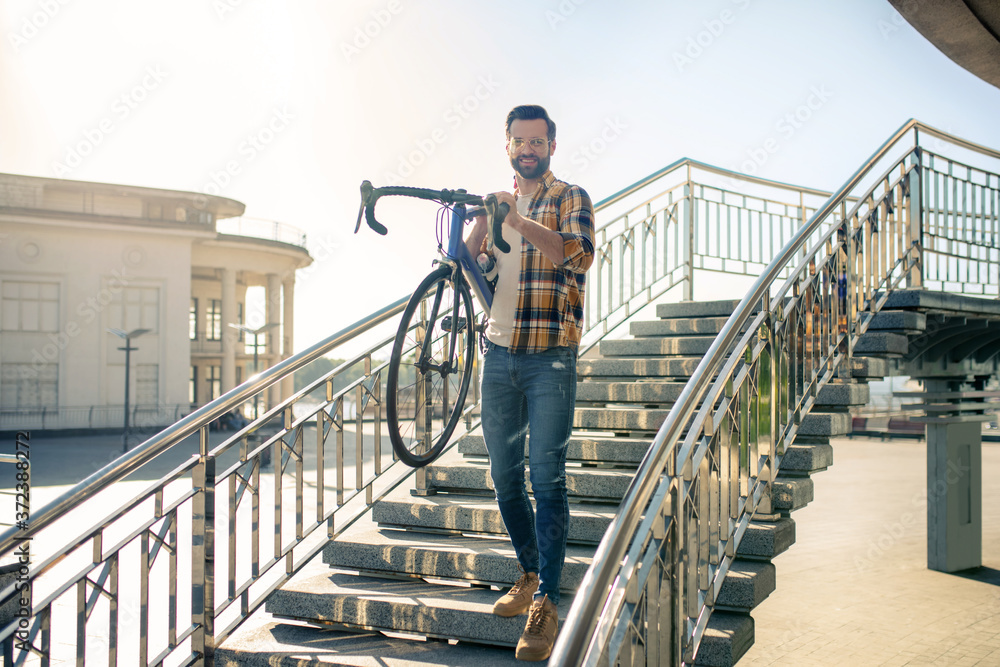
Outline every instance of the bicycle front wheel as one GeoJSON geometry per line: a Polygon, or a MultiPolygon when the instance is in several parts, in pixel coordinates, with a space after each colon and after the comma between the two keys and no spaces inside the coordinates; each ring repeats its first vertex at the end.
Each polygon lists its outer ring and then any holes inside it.
{"type": "Polygon", "coordinates": [[[443,450],[460,419],[471,380],[475,349],[475,323],[470,291],[460,274],[453,280],[451,267],[444,266],[435,270],[423,280],[407,304],[393,344],[387,379],[387,422],[390,439],[397,456],[411,467],[421,467],[433,461],[443,450]]]}

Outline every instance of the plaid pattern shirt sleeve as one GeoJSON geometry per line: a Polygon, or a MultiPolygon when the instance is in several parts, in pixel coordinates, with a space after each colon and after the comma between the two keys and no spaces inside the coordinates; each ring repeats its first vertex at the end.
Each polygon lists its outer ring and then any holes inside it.
{"type": "Polygon", "coordinates": [[[586,273],[594,258],[594,211],[590,197],[582,188],[557,180],[549,170],[543,177],[529,205],[527,217],[562,235],[564,244],[564,259],[561,265],[555,265],[531,244],[522,239],[521,250],[521,275],[510,350],[521,352],[538,352],[557,346],[578,347],[583,332],[585,283],[586,273]]]}

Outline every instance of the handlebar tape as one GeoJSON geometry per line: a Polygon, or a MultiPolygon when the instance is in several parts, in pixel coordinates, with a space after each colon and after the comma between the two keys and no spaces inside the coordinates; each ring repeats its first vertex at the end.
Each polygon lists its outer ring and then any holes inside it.
{"type": "Polygon", "coordinates": [[[509,244],[503,239],[502,232],[502,225],[509,211],[509,205],[505,203],[498,204],[496,197],[491,194],[485,198],[484,202],[491,215],[490,228],[489,232],[492,238],[492,242],[495,248],[504,253],[509,253],[511,249],[509,244]]]}

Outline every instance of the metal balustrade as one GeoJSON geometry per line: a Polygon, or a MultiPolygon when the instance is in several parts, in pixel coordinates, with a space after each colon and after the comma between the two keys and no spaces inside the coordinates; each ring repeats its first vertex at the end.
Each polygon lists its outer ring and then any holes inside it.
{"type": "Polygon", "coordinates": [[[931,273],[943,290],[954,280],[961,291],[988,293],[997,246],[995,233],[997,174],[927,153],[920,140],[928,136],[996,163],[1000,152],[967,142],[911,120],[898,130],[791,238],[756,280],[698,366],[656,436],[599,547],[558,638],[550,664],[585,665],[693,664],[723,581],[754,512],[764,503],[788,445],[793,442],[821,387],[842,373],[849,378],[854,346],[892,289],[923,284],[922,268],[929,258],[962,252],[957,270],[931,273]]]}
{"type": "MultiPolygon", "coordinates": [[[[831,199],[825,192],[754,178],[684,158],[598,204],[597,256],[588,278],[586,347],[621,330],[621,325],[675,287],[693,299],[699,270],[759,277],[700,366],[654,441],[570,611],[551,664],[681,663],[694,655],[735,548],[818,390],[839,371],[888,289],[921,282],[922,237],[993,247],[960,226],[996,218],[996,209],[984,204],[968,217],[955,212],[955,200],[928,200],[923,149],[918,144],[878,177],[875,164],[909,132],[924,132],[979,154],[996,154],[911,121],[831,199]],[[938,227],[921,230],[922,210],[941,209],[938,227]]],[[[8,622],[0,631],[1,640],[27,635],[15,661],[66,659],[82,664],[212,664],[214,648],[300,567],[394,487],[405,481],[423,488],[423,470],[414,472],[391,459],[391,446],[383,444],[381,407],[384,363],[403,299],[276,365],[196,411],[81,482],[32,516],[28,532],[13,529],[0,536],[0,557],[13,555],[23,537],[32,539],[30,620],[8,622]],[[210,422],[341,346],[361,347],[365,350],[218,444],[210,440],[210,422]],[[191,456],[153,482],[132,482],[129,477],[159,457],[188,447],[191,456]],[[345,390],[332,389],[348,373],[355,373],[345,390]]],[[[964,172],[939,155],[932,160],[945,188],[968,187],[980,201],[996,201],[996,175],[985,170],[964,172]]],[[[466,415],[466,429],[478,423],[478,388],[474,382],[466,415]]],[[[21,595],[12,584],[0,593],[0,605],[21,595]]]]}

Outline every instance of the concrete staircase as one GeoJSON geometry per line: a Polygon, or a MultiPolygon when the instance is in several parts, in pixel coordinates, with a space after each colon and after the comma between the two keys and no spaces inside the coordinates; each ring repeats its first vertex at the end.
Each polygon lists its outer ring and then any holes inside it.
{"type": "MultiPolygon", "coordinates": [[[[402,664],[514,664],[513,650],[527,617],[504,619],[491,614],[492,602],[520,576],[492,492],[482,435],[473,432],[426,471],[431,496],[416,496],[402,488],[373,508],[372,520],[327,545],[322,555],[271,596],[265,608],[275,619],[246,624],[217,651],[217,665],[374,665],[397,659],[402,664]]],[[[734,301],[658,305],[657,320],[631,324],[631,339],[602,341],[597,357],[580,360],[575,432],[569,446],[567,472],[571,518],[560,615],[565,615],[593,554],[654,435],[688,378],[738,302],[734,301]]],[[[830,438],[849,433],[851,407],[869,402],[867,380],[887,375],[886,356],[905,352],[906,335],[881,332],[867,335],[852,365],[852,380],[829,384],[819,392],[814,410],[804,418],[796,442],[789,447],[770,497],[739,545],[738,556],[726,578],[696,661],[698,665],[733,666],[754,642],[753,609],[775,589],[776,575],[772,559],[795,543],[795,524],[790,515],[813,499],[813,474],[824,470],[834,462],[830,438]]]]}

